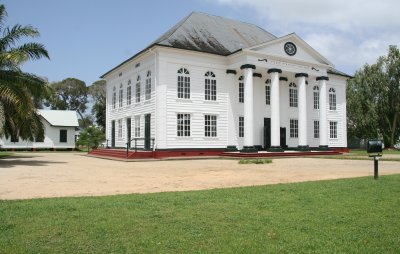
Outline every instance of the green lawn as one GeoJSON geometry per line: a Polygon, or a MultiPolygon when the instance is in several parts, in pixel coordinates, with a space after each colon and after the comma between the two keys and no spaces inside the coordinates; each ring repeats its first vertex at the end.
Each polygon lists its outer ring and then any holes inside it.
{"type": "Polygon", "coordinates": [[[42,199],[17,201],[0,201],[0,253],[205,253],[387,253],[400,253],[400,175],[383,176],[377,181],[370,177],[350,179],[227,189],[200,191],[101,197],[42,199]]]}
{"type": "Polygon", "coordinates": [[[10,152],[0,151],[0,159],[3,158],[7,157],[12,156],[13,153],[10,152]]]}

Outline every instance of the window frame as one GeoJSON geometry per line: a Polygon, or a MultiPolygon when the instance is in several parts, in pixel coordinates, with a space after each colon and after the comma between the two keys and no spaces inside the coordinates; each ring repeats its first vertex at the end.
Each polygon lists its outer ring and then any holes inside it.
{"type": "Polygon", "coordinates": [[[68,130],[66,129],[60,129],[59,132],[59,143],[68,143],[68,130]]]}
{"type": "Polygon", "coordinates": [[[270,105],[271,103],[271,80],[269,79],[267,79],[265,83],[266,83],[265,90],[265,101],[266,105],[270,105]]]}
{"type": "Polygon", "coordinates": [[[298,119],[290,119],[290,133],[289,137],[295,139],[299,138],[298,137],[298,119]]]}
{"type": "Polygon", "coordinates": [[[113,89],[112,100],[112,109],[116,109],[116,88],[114,85],[113,89]]]}
{"type": "Polygon", "coordinates": [[[314,130],[313,135],[314,139],[318,139],[320,138],[319,127],[319,120],[314,120],[313,122],[313,126],[314,130]]]}
{"type": "Polygon", "coordinates": [[[135,103],[140,103],[141,99],[141,78],[139,74],[137,77],[137,80],[135,86],[135,103]]]}
{"type": "Polygon", "coordinates": [[[338,122],[336,121],[329,121],[329,138],[332,139],[338,139],[338,122]]]}
{"type": "Polygon", "coordinates": [[[318,110],[319,110],[320,106],[319,105],[319,99],[320,91],[318,86],[316,84],[313,88],[313,109],[318,110]]]}
{"type": "Polygon", "coordinates": [[[118,104],[119,108],[123,107],[123,86],[124,85],[120,84],[119,95],[119,99],[118,104]]]}
{"type": "Polygon", "coordinates": [[[179,113],[176,115],[177,123],[177,137],[190,137],[191,135],[191,115],[188,113],[179,113]]]}
{"type": "Polygon", "coordinates": [[[117,124],[118,122],[118,126],[117,135],[118,139],[122,139],[123,135],[122,134],[122,127],[123,129],[122,124],[122,119],[118,119],[117,124]]]}
{"type": "Polygon", "coordinates": [[[139,115],[135,116],[134,117],[134,137],[136,138],[140,138],[141,136],[141,130],[140,126],[141,122],[141,116],[139,115]]]}
{"type": "Polygon", "coordinates": [[[329,90],[329,110],[334,111],[338,110],[337,109],[337,101],[336,92],[335,88],[331,87],[329,90]]]}
{"type": "Polygon", "coordinates": [[[204,115],[204,133],[205,137],[209,138],[210,137],[217,137],[217,115],[207,114],[208,115],[204,115]]]}
{"type": "Polygon", "coordinates": [[[191,91],[190,82],[190,73],[188,70],[188,69],[181,67],[177,72],[178,76],[177,77],[177,98],[180,99],[190,99],[191,95],[190,96],[191,91]]]}
{"type": "Polygon", "coordinates": [[[239,127],[238,132],[238,136],[239,138],[243,138],[244,136],[244,116],[239,116],[238,127],[239,127]]]}
{"type": "Polygon", "coordinates": [[[238,93],[239,103],[244,103],[244,87],[243,76],[240,76],[238,80],[239,80],[239,87],[238,85],[239,91],[238,93]]]}
{"type": "Polygon", "coordinates": [[[152,87],[151,80],[151,73],[150,69],[147,73],[146,77],[145,92],[145,100],[150,100],[151,98],[152,87]]]}
{"type": "Polygon", "coordinates": [[[129,80],[127,86],[126,105],[131,105],[132,101],[132,95],[131,97],[132,91],[131,80],[129,80]]]}
{"type": "Polygon", "coordinates": [[[296,83],[292,82],[290,82],[289,87],[289,107],[296,108],[298,107],[298,92],[296,83]]]}
{"type": "Polygon", "coordinates": [[[215,74],[211,71],[209,71],[205,73],[205,100],[208,101],[216,101],[217,99],[217,87],[215,74]]]}

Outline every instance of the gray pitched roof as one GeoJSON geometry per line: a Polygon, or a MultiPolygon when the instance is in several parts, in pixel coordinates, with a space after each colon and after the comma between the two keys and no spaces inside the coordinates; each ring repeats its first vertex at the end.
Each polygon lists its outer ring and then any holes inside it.
{"type": "Polygon", "coordinates": [[[228,55],[241,49],[253,46],[276,39],[276,37],[270,33],[255,25],[222,17],[210,15],[203,13],[193,12],[156,40],[153,44],[198,51],[222,55],[228,55]]]}
{"type": "Polygon", "coordinates": [[[147,47],[130,58],[115,67],[101,76],[100,78],[104,78],[108,74],[136,57],[148,49],[156,45],[197,51],[221,55],[228,55],[241,49],[253,46],[276,39],[277,37],[255,25],[222,17],[196,12],[192,12],[168,31],[147,47]]]}

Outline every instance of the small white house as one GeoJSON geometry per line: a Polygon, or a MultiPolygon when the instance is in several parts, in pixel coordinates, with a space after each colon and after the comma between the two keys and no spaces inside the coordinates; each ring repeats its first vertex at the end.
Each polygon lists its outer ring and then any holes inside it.
{"type": "Polygon", "coordinates": [[[17,139],[18,140],[13,140],[2,138],[0,141],[0,148],[9,149],[43,149],[47,148],[56,149],[71,149],[75,148],[75,129],[79,126],[76,111],[60,110],[38,110],[38,112],[41,116],[44,127],[45,132],[45,136],[43,141],[39,141],[33,142],[30,141],[17,139]]]}
{"type": "Polygon", "coordinates": [[[255,25],[212,15],[193,12],[146,48],[101,76],[107,81],[106,136],[112,147],[125,147],[127,141],[137,138],[137,142],[144,142],[144,148],[162,151],[182,149],[214,149],[241,150],[245,152],[254,152],[261,149],[276,151],[287,149],[307,150],[312,149],[347,148],[346,111],[346,81],[350,76],[335,69],[333,64],[294,33],[278,37],[255,25]]]}

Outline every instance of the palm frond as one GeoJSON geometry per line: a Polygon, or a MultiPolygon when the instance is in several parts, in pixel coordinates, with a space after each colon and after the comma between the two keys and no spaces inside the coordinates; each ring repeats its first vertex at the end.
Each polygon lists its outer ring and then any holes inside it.
{"type": "Polygon", "coordinates": [[[50,59],[47,51],[43,45],[39,43],[27,43],[20,46],[7,51],[0,54],[0,64],[8,64],[13,70],[13,66],[18,66],[29,60],[37,60],[43,57],[50,59]]]}
{"type": "Polygon", "coordinates": [[[36,37],[40,35],[40,34],[37,29],[31,26],[14,25],[11,29],[9,28],[4,29],[2,38],[0,38],[0,50],[3,51],[13,46],[24,37],[36,37]]]}

